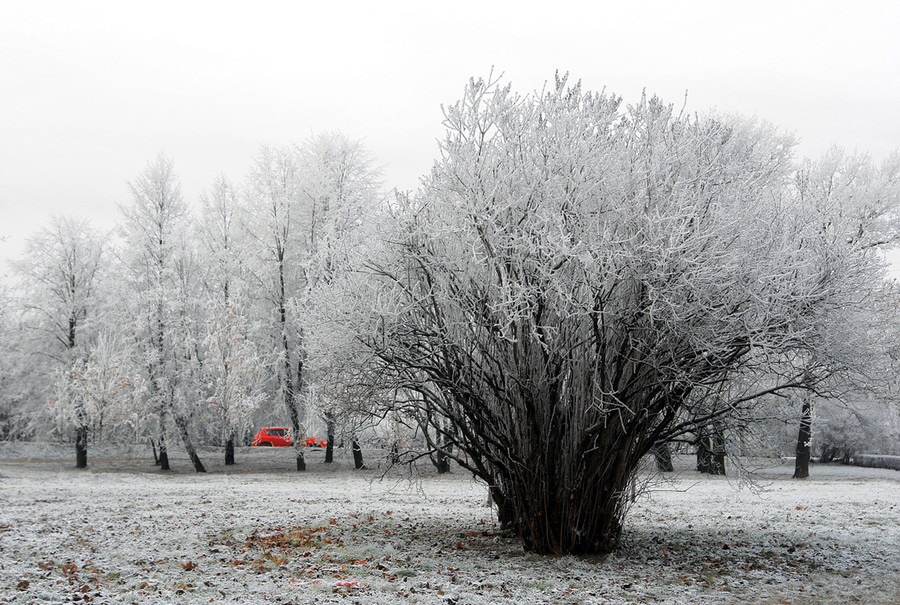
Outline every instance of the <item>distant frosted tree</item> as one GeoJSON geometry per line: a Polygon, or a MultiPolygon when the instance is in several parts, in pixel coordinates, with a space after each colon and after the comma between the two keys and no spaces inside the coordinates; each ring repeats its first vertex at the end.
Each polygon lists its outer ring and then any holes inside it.
{"type": "MultiPolygon", "coordinates": [[[[309,252],[304,272],[305,289],[296,301],[302,308],[299,312],[302,329],[308,341],[312,332],[324,333],[324,338],[307,347],[307,356],[334,360],[330,353],[340,345],[336,335],[329,332],[319,321],[320,317],[313,308],[316,303],[329,305],[328,294],[315,301],[317,288],[329,290],[329,286],[336,277],[357,267],[355,263],[374,239],[374,217],[378,214],[381,200],[379,173],[373,166],[372,157],[362,144],[337,131],[314,136],[298,148],[304,175],[302,189],[304,200],[310,211],[308,240],[309,252]]],[[[333,381],[333,367],[331,372],[319,373],[320,379],[314,400],[326,424],[326,463],[332,463],[337,424],[342,424],[349,432],[348,439],[356,445],[358,437],[353,427],[361,426],[361,401],[340,382],[333,381]]],[[[363,466],[361,450],[357,447],[355,455],[358,469],[363,466]]]]}
{"type": "Polygon", "coordinates": [[[123,302],[130,303],[134,326],[132,338],[139,364],[143,367],[150,406],[158,419],[157,441],[159,448],[159,462],[162,470],[169,470],[167,424],[171,416],[180,432],[196,471],[205,471],[192,443],[185,419],[176,407],[176,400],[185,397],[183,379],[189,370],[184,353],[192,344],[185,339],[196,338],[194,330],[185,332],[184,304],[189,296],[185,280],[189,279],[184,232],[188,211],[182,196],[172,160],[160,153],[130,185],[133,203],[122,207],[123,263],[128,274],[128,288],[131,294],[123,302]]]}
{"type": "MultiPolygon", "coordinates": [[[[376,203],[378,190],[377,173],[372,167],[370,156],[360,144],[338,133],[315,136],[302,145],[277,149],[264,147],[255,161],[248,180],[248,195],[254,220],[249,221],[250,231],[261,254],[257,280],[269,303],[271,322],[279,352],[278,375],[281,395],[295,434],[299,437],[305,433],[306,414],[304,393],[308,385],[307,362],[309,354],[301,322],[308,309],[309,293],[321,282],[328,282],[343,262],[354,241],[353,237],[364,220],[366,207],[376,203]]],[[[297,447],[297,469],[305,469],[302,451],[297,447]]]]}
{"type": "Polygon", "coordinates": [[[246,278],[244,265],[248,262],[243,257],[246,252],[246,244],[243,240],[240,222],[241,192],[234,184],[221,175],[214,182],[208,191],[204,192],[200,197],[202,213],[198,231],[204,252],[203,257],[206,270],[204,276],[205,287],[208,297],[223,307],[231,303],[233,299],[242,297],[246,278]]]}
{"type": "Polygon", "coordinates": [[[304,288],[302,268],[308,255],[307,226],[310,219],[309,209],[302,204],[301,177],[296,154],[292,148],[277,149],[264,146],[252,166],[248,180],[248,198],[251,217],[247,225],[259,256],[255,272],[255,285],[266,302],[265,317],[271,330],[278,359],[276,370],[282,401],[295,435],[296,469],[301,472],[306,468],[299,437],[305,433],[302,401],[300,395],[304,376],[302,344],[291,309],[291,297],[304,288]]]}
{"type": "Polygon", "coordinates": [[[247,320],[238,307],[232,304],[223,308],[213,305],[209,311],[207,335],[203,344],[206,351],[205,369],[210,395],[208,400],[210,407],[222,418],[222,438],[226,445],[225,464],[234,464],[234,446],[236,433],[247,430],[250,416],[267,398],[260,385],[264,379],[264,365],[252,339],[247,320]]]}
{"type": "Polygon", "coordinates": [[[251,306],[247,294],[247,248],[241,227],[241,193],[236,186],[224,177],[219,176],[208,191],[201,195],[202,215],[198,231],[203,244],[201,257],[205,268],[204,289],[209,305],[207,312],[207,330],[204,343],[207,353],[205,372],[210,392],[210,406],[221,420],[221,436],[225,445],[225,465],[234,464],[234,449],[238,427],[263,400],[258,390],[263,362],[252,343],[249,325],[245,315],[251,306]],[[247,363],[256,364],[256,368],[249,368],[247,363]]]}
{"type": "MultiPolygon", "coordinates": [[[[86,356],[90,333],[86,328],[86,323],[96,304],[95,292],[103,254],[102,239],[83,221],[68,217],[53,218],[51,224],[29,240],[25,257],[14,265],[28,294],[25,298],[26,311],[33,320],[30,324],[36,332],[36,340],[31,344],[33,352],[54,360],[56,367],[49,369],[67,377],[77,361],[86,356]]],[[[76,467],[81,468],[87,467],[87,439],[90,422],[82,400],[67,401],[72,413],[75,429],[76,467]]],[[[70,389],[66,389],[66,394],[74,394],[70,389]]]]}
{"type": "Polygon", "coordinates": [[[13,375],[13,359],[15,355],[14,338],[13,305],[6,284],[0,281],[0,439],[8,439],[11,431],[10,421],[13,405],[12,389],[13,375]]]}
{"type": "Polygon", "coordinates": [[[93,428],[93,432],[98,441],[102,441],[104,429],[109,429],[109,425],[121,423],[129,416],[128,410],[131,406],[134,388],[133,370],[120,343],[107,332],[101,332],[91,347],[88,355],[78,360],[71,369],[71,389],[83,407],[83,412],[93,428]]]}
{"type": "MultiPolygon", "coordinates": [[[[803,203],[815,209],[810,219],[817,228],[821,252],[815,259],[824,277],[839,269],[844,259],[839,251],[847,248],[870,251],[897,244],[900,239],[900,153],[896,153],[880,166],[876,166],[867,155],[859,154],[849,155],[835,146],[816,161],[805,160],[796,174],[795,183],[797,194],[803,203]]],[[[866,309],[860,313],[855,305],[835,309],[831,321],[822,323],[831,331],[829,353],[833,360],[853,371],[857,385],[868,384],[874,389],[877,383],[883,383],[885,374],[894,373],[877,358],[887,359],[887,352],[880,338],[894,331],[887,327],[874,328],[879,323],[894,324],[897,315],[882,307],[877,313],[866,309]],[[861,347],[855,348],[846,346],[857,341],[847,335],[848,328],[857,333],[871,333],[861,347]]],[[[808,478],[812,435],[813,405],[817,395],[808,391],[801,398],[801,415],[796,451],[794,478],[808,478]]]]}

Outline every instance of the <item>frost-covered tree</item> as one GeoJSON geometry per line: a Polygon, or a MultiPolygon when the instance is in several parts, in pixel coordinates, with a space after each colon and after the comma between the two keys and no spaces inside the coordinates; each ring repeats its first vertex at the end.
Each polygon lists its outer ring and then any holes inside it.
{"type": "MultiPolygon", "coordinates": [[[[818,229],[822,252],[817,259],[824,275],[828,273],[841,255],[835,252],[847,248],[871,252],[876,249],[896,244],[900,239],[900,154],[896,153],[880,166],[876,166],[867,155],[859,154],[849,155],[835,146],[817,161],[805,161],[796,173],[795,186],[801,202],[816,209],[810,219],[818,229]]],[[[833,362],[828,367],[842,366],[841,381],[854,383],[855,401],[860,390],[878,391],[888,373],[893,374],[892,369],[884,366],[888,356],[883,337],[894,330],[876,324],[894,324],[897,318],[888,308],[881,308],[878,313],[852,306],[835,309],[835,314],[822,324],[830,333],[832,344],[828,349],[833,362]],[[869,333],[869,338],[862,340],[846,336],[848,332],[859,334],[869,333]]],[[[796,451],[794,478],[808,478],[811,450],[813,406],[817,395],[810,390],[801,397],[801,412],[796,451]]],[[[889,300],[886,291],[879,299],[889,300]]]]}
{"type": "Polygon", "coordinates": [[[172,418],[191,460],[199,473],[205,471],[194,446],[198,421],[202,421],[206,409],[203,372],[204,361],[202,347],[205,331],[203,292],[201,285],[201,265],[196,248],[185,238],[180,241],[173,274],[175,278],[174,289],[172,293],[172,318],[174,331],[173,348],[169,353],[174,361],[173,369],[177,372],[176,379],[172,384],[174,393],[172,418]]]}
{"type": "MultiPolygon", "coordinates": [[[[339,276],[356,268],[356,262],[374,235],[373,229],[380,202],[379,173],[373,168],[371,156],[361,143],[338,132],[315,135],[298,148],[303,174],[302,193],[310,214],[308,229],[308,259],[304,268],[304,289],[295,300],[303,331],[308,341],[322,335],[314,345],[305,347],[307,356],[312,359],[311,370],[325,358],[325,363],[335,363],[332,353],[344,344],[326,329],[315,309],[316,304],[329,305],[327,293],[316,300],[318,291],[331,292],[330,284],[339,276]]],[[[330,371],[318,372],[326,380],[310,393],[312,405],[319,409],[326,426],[326,463],[332,462],[337,425],[347,430],[347,439],[356,446],[354,450],[358,469],[363,466],[358,440],[359,428],[365,424],[364,403],[352,389],[348,391],[345,381],[333,381],[334,367],[330,371]]],[[[314,370],[311,382],[317,382],[314,370]]]]}
{"type": "Polygon", "coordinates": [[[242,298],[246,292],[245,282],[246,278],[244,266],[247,261],[241,257],[246,253],[245,244],[241,236],[239,213],[241,209],[241,193],[237,187],[224,176],[220,176],[214,182],[209,191],[203,193],[200,198],[202,215],[198,228],[199,238],[202,244],[205,269],[204,284],[207,296],[221,307],[231,304],[233,300],[242,298]]]}
{"type": "Polygon", "coordinates": [[[133,371],[121,346],[113,336],[106,332],[101,332],[96,339],[87,356],[76,361],[71,370],[71,389],[83,406],[83,412],[91,425],[93,434],[98,441],[102,441],[104,430],[108,431],[111,425],[119,424],[127,418],[134,390],[133,371]]]}
{"type": "Polygon", "coordinates": [[[189,297],[190,261],[186,256],[185,229],[188,210],[182,196],[172,160],[161,154],[151,161],[131,184],[132,204],[122,206],[123,263],[127,276],[127,286],[131,295],[124,298],[133,328],[131,338],[138,364],[142,367],[147,390],[149,408],[158,420],[156,440],[159,448],[159,462],[162,470],[169,470],[167,425],[171,417],[179,431],[196,470],[201,473],[204,469],[194,447],[187,426],[187,419],[175,404],[187,397],[184,381],[191,371],[187,353],[194,346],[190,339],[197,334],[186,326],[187,321],[185,305],[189,297]]]}
{"type": "Polygon", "coordinates": [[[275,368],[283,405],[291,424],[295,438],[296,467],[299,472],[305,470],[306,466],[300,443],[305,421],[301,395],[304,376],[304,357],[301,339],[292,311],[291,298],[304,288],[302,267],[307,258],[308,246],[306,236],[310,215],[309,209],[302,204],[301,176],[296,154],[292,148],[275,148],[264,146],[252,166],[248,180],[249,219],[247,225],[258,255],[254,276],[259,295],[265,302],[264,316],[271,329],[273,347],[277,352],[278,361],[275,368]]]}
{"type": "Polygon", "coordinates": [[[230,304],[225,308],[212,304],[208,316],[208,330],[204,343],[206,353],[204,366],[210,395],[208,400],[210,407],[221,419],[222,440],[225,444],[225,465],[234,464],[234,447],[236,435],[246,431],[250,415],[265,401],[265,394],[261,387],[263,378],[264,366],[251,335],[247,319],[236,305],[230,304]]]}
{"type": "Polygon", "coordinates": [[[207,320],[205,372],[209,388],[210,408],[221,421],[221,438],[225,445],[225,465],[234,464],[235,440],[241,425],[264,398],[259,390],[260,374],[263,363],[251,341],[249,322],[245,316],[250,307],[246,283],[247,275],[245,254],[248,250],[240,227],[241,193],[236,186],[221,175],[213,184],[209,191],[201,195],[202,215],[198,231],[203,245],[202,256],[205,269],[204,290],[209,302],[207,320]]]}
{"type": "MultiPolygon", "coordinates": [[[[310,352],[303,326],[309,307],[310,292],[331,280],[345,264],[349,251],[358,246],[367,210],[377,202],[377,173],[371,166],[371,158],[362,145],[336,132],[314,137],[300,146],[277,149],[264,147],[254,165],[248,180],[248,195],[253,219],[247,222],[262,260],[256,274],[259,290],[265,294],[279,356],[278,375],[281,395],[296,436],[305,434],[309,380],[307,364],[310,352]]],[[[337,417],[327,404],[324,409],[327,424],[332,425],[337,417]]],[[[305,469],[302,451],[297,447],[297,469],[305,469]]]]}
{"type": "Polygon", "coordinates": [[[348,295],[340,312],[371,353],[367,378],[411,397],[397,403],[419,413],[439,413],[449,421],[439,441],[455,445],[444,452],[488,483],[501,521],[521,534],[527,550],[546,553],[606,553],[617,546],[637,467],[656,444],[751,408],[761,395],[802,386],[805,376],[829,365],[820,323],[837,309],[863,305],[877,269],[875,260],[855,245],[829,246],[818,235],[815,204],[792,194],[792,141],[768,125],[736,118],[683,116],[654,97],[624,108],[616,96],[587,91],[560,78],[544,93],[520,96],[495,81],[471,81],[461,101],[445,109],[447,134],[441,145],[441,157],[416,196],[395,203],[396,229],[389,236],[388,256],[372,259],[370,289],[348,295]],[[816,360],[797,370],[796,358],[816,360]]]}
{"type": "Polygon", "coordinates": [[[17,323],[16,318],[18,311],[14,306],[12,297],[6,284],[0,280],[0,439],[9,439],[12,433],[12,417],[16,399],[13,388],[16,383],[14,365],[19,356],[16,346],[17,339],[17,323]]]}
{"type": "MultiPolygon", "coordinates": [[[[96,303],[95,295],[103,250],[101,239],[86,222],[69,217],[52,218],[51,224],[29,240],[24,259],[14,264],[26,292],[26,309],[36,338],[32,342],[33,352],[55,361],[49,370],[68,376],[76,362],[87,355],[88,335],[85,324],[96,303]]],[[[76,467],[81,468],[87,467],[87,441],[90,422],[82,400],[78,399],[66,402],[75,426],[76,467]]],[[[75,395],[75,391],[67,388],[65,393],[75,395]]]]}

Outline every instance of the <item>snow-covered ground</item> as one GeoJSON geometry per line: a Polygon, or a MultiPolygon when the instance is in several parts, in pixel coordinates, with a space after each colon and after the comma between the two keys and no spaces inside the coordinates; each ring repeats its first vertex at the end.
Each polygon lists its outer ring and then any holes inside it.
{"type": "Polygon", "coordinates": [[[177,457],[169,474],[155,470],[148,448],[91,450],[88,470],[75,470],[72,450],[44,444],[0,443],[0,603],[460,603],[808,603],[900,604],[900,471],[816,465],[809,480],[791,481],[791,465],[775,463],[759,470],[753,489],[740,489],[738,479],[705,477],[685,469],[639,498],[629,513],[624,548],[609,557],[543,557],[525,553],[516,538],[501,531],[486,501],[486,488],[461,470],[441,477],[424,468],[414,476],[397,471],[354,471],[345,456],[326,467],[319,451],[310,452],[308,473],[293,473],[290,449],[239,448],[236,466],[225,470],[221,452],[204,451],[208,474],[194,474],[186,459],[177,457]]]}

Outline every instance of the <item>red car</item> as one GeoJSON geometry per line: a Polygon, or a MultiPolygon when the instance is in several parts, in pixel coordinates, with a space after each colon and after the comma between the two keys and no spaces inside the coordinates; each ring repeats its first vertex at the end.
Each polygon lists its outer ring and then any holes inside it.
{"type": "Polygon", "coordinates": [[[284,427],[264,427],[259,430],[252,441],[250,446],[266,446],[283,447],[292,445],[291,429],[284,427]]]}
{"type": "Polygon", "coordinates": [[[323,448],[327,447],[327,441],[324,439],[319,439],[314,437],[310,437],[306,439],[306,447],[314,447],[323,448]]]}

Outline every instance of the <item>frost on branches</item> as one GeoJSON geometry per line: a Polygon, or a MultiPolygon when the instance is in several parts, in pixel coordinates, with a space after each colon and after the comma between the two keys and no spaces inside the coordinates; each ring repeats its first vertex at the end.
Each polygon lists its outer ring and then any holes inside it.
{"type": "Polygon", "coordinates": [[[636,468],[654,444],[751,408],[761,395],[802,385],[812,362],[828,364],[822,332],[840,308],[863,304],[877,262],[851,240],[823,238],[812,207],[793,189],[792,141],[765,124],[736,119],[684,117],[654,97],[624,108],[617,97],[569,86],[564,77],[549,91],[522,97],[494,81],[471,81],[459,103],[445,109],[447,132],[440,159],[416,196],[395,205],[396,224],[383,258],[370,260],[370,290],[357,293],[355,311],[342,309],[344,316],[367,324],[356,327],[374,361],[365,378],[402,394],[395,406],[410,415],[443,417],[432,444],[489,483],[502,522],[520,533],[527,550],[543,553],[604,553],[616,548],[636,468]],[[803,375],[791,370],[796,359],[803,359],[803,375]]]}

